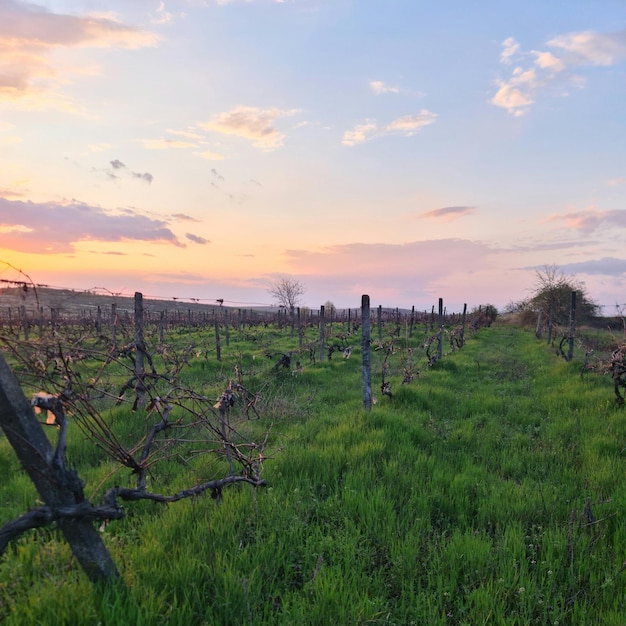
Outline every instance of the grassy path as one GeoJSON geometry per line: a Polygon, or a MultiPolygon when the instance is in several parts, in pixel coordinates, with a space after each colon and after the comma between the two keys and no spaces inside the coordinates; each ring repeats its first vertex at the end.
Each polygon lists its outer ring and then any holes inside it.
{"type": "Polygon", "coordinates": [[[360,409],[359,359],[328,361],[278,383],[275,389],[275,435],[285,447],[265,468],[269,487],[255,495],[250,490],[229,491],[219,508],[204,500],[164,508],[146,507],[107,528],[105,538],[124,576],[126,587],[92,591],[74,568],[65,575],[58,567],[68,562],[63,544],[26,539],[0,563],[0,612],[7,624],[56,623],[257,625],[442,624],[626,624],[626,500],[625,479],[626,413],[615,406],[610,381],[594,376],[581,380],[577,363],[564,363],[529,332],[503,326],[484,330],[405,387],[394,382],[394,398],[381,398],[369,414],[360,409]]]}

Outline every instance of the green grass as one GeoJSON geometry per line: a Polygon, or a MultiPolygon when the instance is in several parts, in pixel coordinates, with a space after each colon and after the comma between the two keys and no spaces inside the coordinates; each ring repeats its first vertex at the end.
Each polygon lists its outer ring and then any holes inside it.
{"type": "MultiPolygon", "coordinates": [[[[126,518],[108,524],[101,534],[122,574],[121,583],[91,588],[55,529],[34,530],[12,544],[0,562],[0,620],[7,624],[271,624],[436,624],[626,624],[626,492],[625,488],[626,412],[616,406],[609,378],[580,374],[580,361],[566,363],[530,332],[502,325],[479,331],[464,346],[428,369],[418,346],[423,336],[411,337],[420,374],[410,385],[401,385],[405,339],[397,340],[386,378],[392,381],[393,398],[379,395],[382,352],[372,351],[372,380],[377,402],[370,413],[362,409],[358,336],[350,339],[356,347],[351,358],[309,363],[308,353],[295,357],[305,366],[302,373],[276,371],[262,351],[294,351],[298,341],[287,329],[255,329],[255,338],[231,336],[229,348],[222,341],[222,362],[209,355],[210,335],[192,339],[207,348],[189,361],[184,382],[217,395],[237,365],[247,388],[262,389],[259,404],[262,419],[243,424],[252,438],[272,423],[271,447],[283,449],[265,463],[266,489],[230,488],[218,506],[208,495],[170,505],[128,504],[126,518]]],[[[2,521],[11,519],[35,503],[34,493],[3,438],[0,442],[2,521]]],[[[114,465],[92,449],[73,426],[67,453],[86,483],[86,493],[97,495],[114,465]]],[[[191,467],[170,461],[154,475],[161,490],[176,490],[219,467],[208,461],[191,467]]],[[[122,408],[110,412],[124,437],[146,430],[142,417],[122,408]]],[[[129,480],[122,471],[107,480],[129,480]]],[[[180,346],[190,339],[181,333],[180,346]]]]}

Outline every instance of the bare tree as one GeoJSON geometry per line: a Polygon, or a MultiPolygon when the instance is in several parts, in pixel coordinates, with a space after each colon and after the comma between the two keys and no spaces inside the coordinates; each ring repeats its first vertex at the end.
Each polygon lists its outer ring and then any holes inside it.
{"type": "Polygon", "coordinates": [[[271,283],[267,290],[270,295],[272,295],[279,305],[288,309],[293,314],[295,308],[301,301],[303,295],[306,291],[305,287],[302,282],[295,278],[287,276],[281,276],[271,283]]]}

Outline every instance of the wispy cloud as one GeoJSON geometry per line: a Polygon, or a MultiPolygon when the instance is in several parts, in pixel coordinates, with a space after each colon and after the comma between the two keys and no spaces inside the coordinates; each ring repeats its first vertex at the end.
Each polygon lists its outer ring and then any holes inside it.
{"type": "Polygon", "coordinates": [[[118,159],[110,160],[111,169],[107,171],[107,174],[110,179],[118,179],[119,177],[118,172],[125,172],[132,178],[141,180],[149,184],[153,183],[153,175],[147,172],[136,172],[128,169],[124,163],[118,159]]]}
{"type": "Polygon", "coordinates": [[[193,142],[185,141],[174,139],[142,139],[144,140],[139,140],[143,147],[150,150],[164,150],[169,149],[192,148],[196,147],[197,144],[193,142]]]}
{"type": "Polygon", "coordinates": [[[211,243],[210,240],[204,238],[200,236],[190,233],[186,233],[185,236],[191,242],[203,245],[211,243]]]}
{"type": "Polygon", "coordinates": [[[500,62],[507,65],[511,64],[513,56],[517,53],[519,49],[519,45],[513,37],[509,37],[502,42],[502,50],[500,58],[500,62]]]}
{"type": "Polygon", "coordinates": [[[222,154],[210,151],[203,151],[194,153],[197,156],[206,160],[217,161],[222,160],[226,157],[222,154]]]}
{"type": "Polygon", "coordinates": [[[600,275],[613,276],[626,275],[626,259],[622,259],[611,257],[605,257],[600,259],[566,264],[558,266],[566,272],[575,274],[580,273],[592,275],[600,275]]]}
{"type": "Polygon", "coordinates": [[[562,87],[573,86],[579,88],[584,85],[584,78],[574,73],[575,70],[587,67],[616,65],[626,59],[626,30],[612,33],[601,33],[589,31],[566,33],[550,39],[545,43],[547,50],[532,50],[527,54],[523,54],[519,45],[512,36],[502,41],[501,64],[510,65],[517,61],[523,64],[516,64],[508,79],[500,79],[496,81],[497,91],[489,101],[494,105],[504,109],[514,116],[520,116],[527,112],[543,89],[558,86],[560,95],[568,93],[562,87]]]}
{"type": "Polygon", "coordinates": [[[626,228],[626,209],[619,209],[603,211],[592,207],[585,210],[553,215],[546,220],[552,222],[559,222],[569,228],[586,233],[592,232],[601,227],[626,228]]]}
{"type": "Polygon", "coordinates": [[[475,207],[471,206],[452,206],[433,210],[419,214],[418,217],[424,219],[442,219],[446,221],[449,221],[472,214],[475,210],[475,207]]]}
{"type": "Polygon", "coordinates": [[[402,281],[408,276],[438,275],[442,270],[437,268],[444,256],[447,260],[447,264],[459,263],[458,267],[467,267],[470,261],[475,264],[478,258],[494,252],[486,244],[460,239],[443,239],[410,242],[403,244],[372,244],[356,243],[326,247],[318,251],[288,250],[287,254],[294,269],[303,274],[316,273],[331,276],[347,274],[355,277],[388,275],[392,281],[392,274],[402,275],[402,281]],[[416,264],[415,259],[420,259],[420,263],[416,264]],[[406,272],[402,272],[402,267],[406,268],[406,272]]]}
{"type": "Polygon", "coordinates": [[[176,220],[183,221],[191,222],[200,223],[200,220],[186,214],[178,213],[171,215],[171,218],[176,220]]]}
{"type": "Polygon", "coordinates": [[[165,220],[155,220],[130,210],[114,213],[108,212],[99,207],[75,202],[69,204],[24,202],[0,198],[0,225],[3,231],[0,235],[0,247],[11,250],[39,254],[53,254],[73,252],[75,244],[82,241],[120,242],[132,240],[183,246],[169,228],[165,220]]]}
{"type": "Polygon", "coordinates": [[[171,13],[167,10],[163,1],[160,1],[155,14],[152,18],[152,23],[157,24],[167,24],[171,22],[173,17],[171,13]]]}
{"type": "Polygon", "coordinates": [[[378,95],[389,93],[398,94],[400,90],[397,87],[388,85],[382,81],[370,81],[369,86],[372,92],[378,95]]]}
{"type": "Polygon", "coordinates": [[[377,122],[373,120],[367,120],[361,124],[357,124],[354,128],[345,132],[342,139],[342,144],[349,146],[353,146],[371,139],[375,137],[390,135],[401,135],[407,137],[413,136],[423,128],[435,122],[437,115],[423,108],[418,114],[402,116],[383,126],[379,126],[377,122]]]}
{"type": "Polygon", "coordinates": [[[232,135],[252,141],[253,145],[265,151],[271,151],[283,145],[286,136],[274,126],[276,120],[297,114],[301,111],[297,109],[282,109],[274,108],[264,109],[246,106],[238,106],[228,111],[224,112],[216,116],[210,121],[197,124],[200,128],[220,133],[226,135],[232,135]]]}
{"type": "Polygon", "coordinates": [[[78,16],[56,13],[34,4],[12,0],[1,0],[0,5],[0,101],[10,102],[15,106],[30,109],[54,108],[73,113],[83,113],[71,98],[62,94],[62,86],[70,81],[72,76],[98,71],[92,68],[64,65],[54,54],[58,49],[83,47],[136,49],[157,44],[157,35],[123,23],[111,15],[86,15],[78,16]]]}

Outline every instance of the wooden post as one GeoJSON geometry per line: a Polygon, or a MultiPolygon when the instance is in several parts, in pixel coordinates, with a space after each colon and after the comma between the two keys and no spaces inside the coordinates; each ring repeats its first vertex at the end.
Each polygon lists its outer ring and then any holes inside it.
{"type": "Polygon", "coordinates": [[[324,360],[325,342],[325,309],[324,305],[320,306],[319,327],[319,338],[320,344],[319,359],[321,363],[324,360]]]}
{"type": "Polygon", "coordinates": [[[141,292],[135,292],[134,299],[134,319],[135,325],[134,342],[135,354],[134,373],[136,384],[136,407],[143,408],[145,404],[145,388],[144,384],[145,372],[144,360],[145,354],[145,347],[143,331],[144,321],[143,296],[141,292]]]}
{"type": "Polygon", "coordinates": [[[415,306],[413,305],[412,307],[410,319],[409,333],[409,337],[412,337],[414,324],[415,318],[415,306]]]}
{"type": "Polygon", "coordinates": [[[551,343],[552,339],[553,326],[554,310],[554,298],[551,298],[549,311],[548,328],[548,337],[547,341],[548,345],[551,343]]]}
{"type": "Polygon", "coordinates": [[[24,334],[24,339],[27,343],[29,340],[29,327],[26,309],[25,305],[21,305],[19,309],[20,319],[21,317],[21,322],[24,334]]]}
{"type": "Polygon", "coordinates": [[[569,343],[568,352],[568,356],[567,360],[570,361],[572,360],[573,356],[575,333],[576,319],[576,298],[577,292],[572,290],[571,295],[570,320],[569,325],[568,335],[569,343]]]}
{"type": "Polygon", "coordinates": [[[370,300],[369,295],[363,295],[361,306],[361,328],[362,332],[361,341],[362,363],[362,386],[363,406],[366,411],[370,411],[372,407],[371,369],[370,347],[371,343],[370,328],[370,300]]]}
{"type": "Polygon", "coordinates": [[[228,347],[230,342],[229,331],[229,313],[228,308],[224,309],[224,322],[225,334],[226,346],[228,347]]]}
{"type": "Polygon", "coordinates": [[[464,344],[464,337],[466,322],[467,307],[467,303],[464,303],[462,318],[462,323],[460,341],[460,345],[463,346],[464,344]]]}
{"type": "MultiPolygon", "coordinates": [[[[32,481],[45,505],[53,508],[84,503],[90,506],[84,497],[82,489],[82,483],[74,470],[64,468],[62,461],[62,454],[55,453],[39,422],[36,418],[15,377],[0,353],[0,425],[14,450],[24,470],[32,481]]],[[[60,517],[57,522],[59,528],[69,545],[73,554],[91,582],[98,582],[119,577],[117,569],[101,539],[100,535],[89,521],[80,518],[60,517]]]]}
{"type": "Polygon", "coordinates": [[[297,307],[297,317],[298,337],[298,341],[299,349],[302,349],[303,341],[303,327],[301,317],[301,311],[300,307],[297,307]]]}
{"type": "Polygon", "coordinates": [[[114,301],[111,305],[111,321],[112,343],[114,350],[117,344],[117,324],[118,320],[116,303],[114,301]]]}
{"type": "Polygon", "coordinates": [[[215,339],[216,351],[216,355],[217,361],[221,361],[221,346],[220,335],[219,320],[216,316],[214,319],[215,339]]]}
{"type": "Polygon", "coordinates": [[[96,323],[96,332],[98,337],[101,337],[102,331],[102,314],[100,305],[97,306],[96,323]]]}
{"type": "Polygon", "coordinates": [[[443,299],[439,297],[439,306],[438,329],[439,327],[438,333],[438,337],[437,358],[439,361],[442,357],[443,331],[443,299]]]}
{"type": "Polygon", "coordinates": [[[163,344],[164,337],[164,333],[165,321],[166,311],[161,309],[160,313],[159,326],[159,344],[163,344]]]}
{"type": "Polygon", "coordinates": [[[382,342],[382,305],[379,305],[377,311],[377,324],[378,336],[378,340],[382,342]]]}

